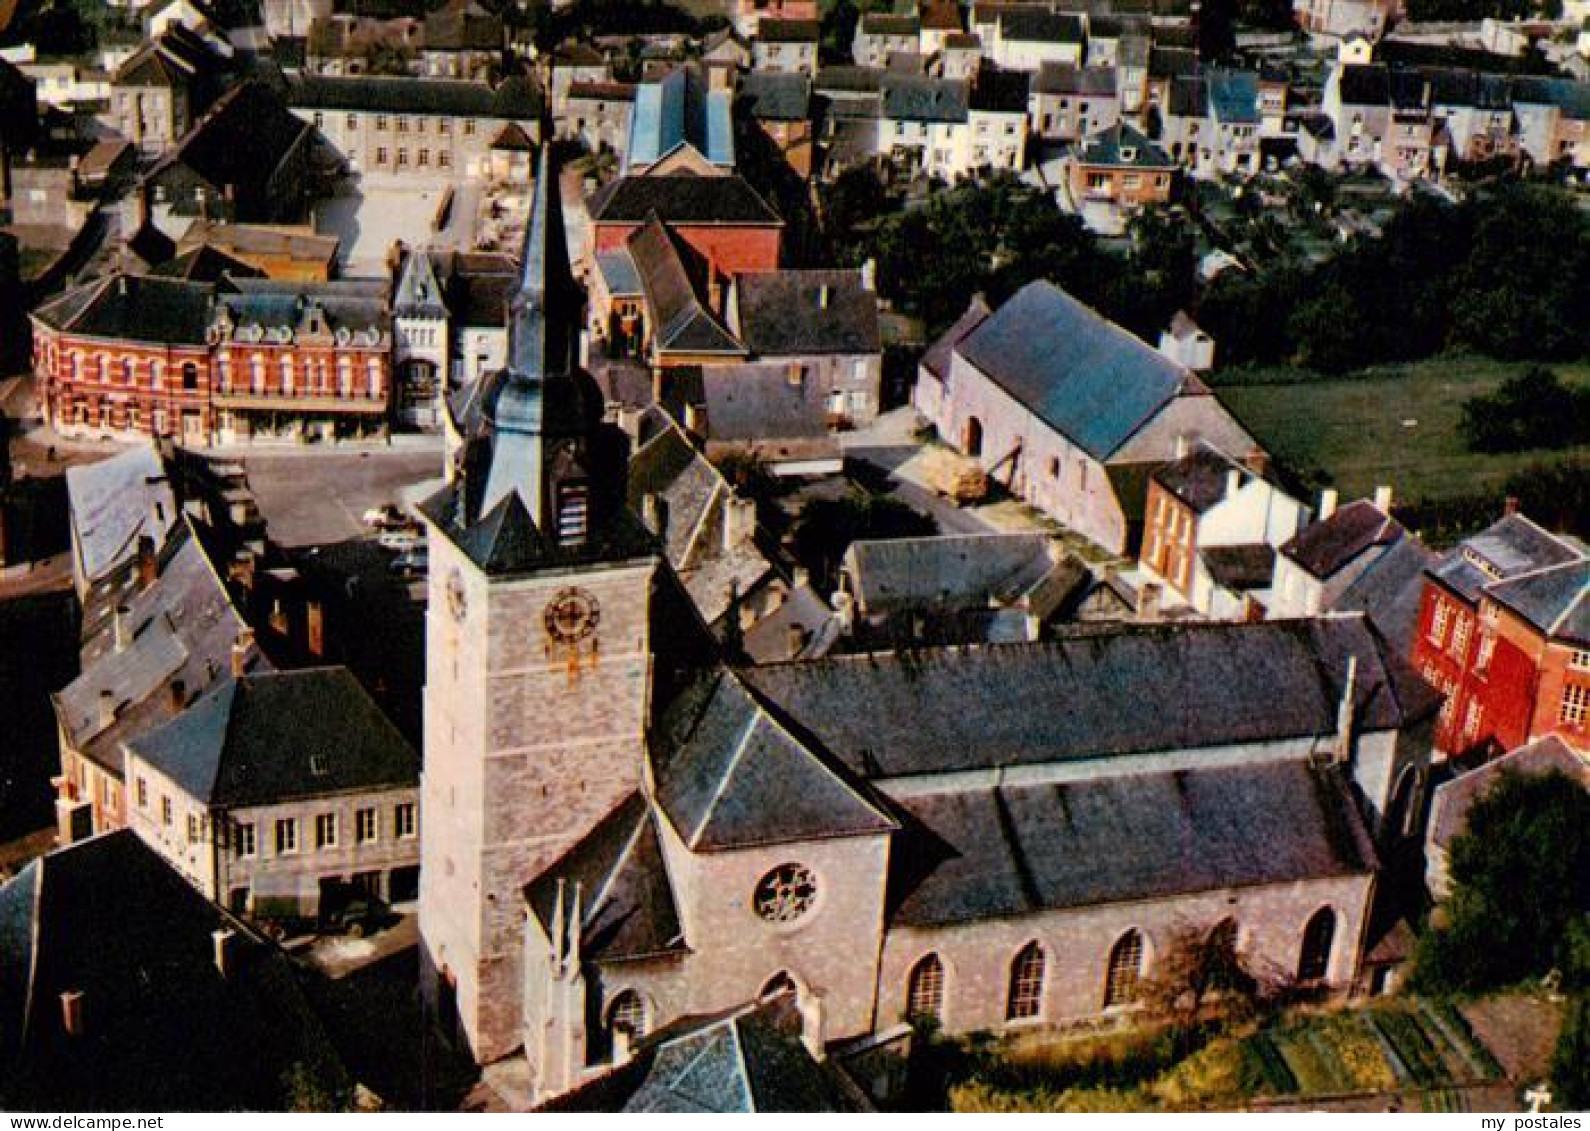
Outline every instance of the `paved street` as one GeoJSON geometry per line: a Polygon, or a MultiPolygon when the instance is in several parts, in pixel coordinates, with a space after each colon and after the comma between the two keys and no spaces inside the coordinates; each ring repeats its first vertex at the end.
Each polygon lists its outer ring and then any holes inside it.
{"type": "Polygon", "coordinates": [[[262,452],[243,450],[235,452],[243,461],[273,541],[288,547],[334,543],[369,535],[360,517],[367,509],[387,503],[400,503],[414,493],[410,489],[429,480],[440,480],[442,462],[440,437],[419,440],[406,436],[397,448],[373,450],[262,452]]]}

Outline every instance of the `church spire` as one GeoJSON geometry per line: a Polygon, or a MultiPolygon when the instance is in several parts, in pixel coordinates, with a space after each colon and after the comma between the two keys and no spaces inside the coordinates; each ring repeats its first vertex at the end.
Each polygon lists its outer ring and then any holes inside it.
{"type": "Polygon", "coordinates": [[[550,145],[541,146],[522,250],[519,286],[511,302],[509,330],[509,367],[512,372],[536,379],[561,373],[568,365],[573,323],[578,313],[568,256],[556,169],[552,161],[550,145]]]}

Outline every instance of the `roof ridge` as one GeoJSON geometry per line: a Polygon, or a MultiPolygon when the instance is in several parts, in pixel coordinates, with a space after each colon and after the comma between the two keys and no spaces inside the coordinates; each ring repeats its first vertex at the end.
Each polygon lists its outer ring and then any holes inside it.
{"type": "Polygon", "coordinates": [[[726,791],[735,771],[747,748],[760,720],[760,705],[752,700],[755,709],[746,724],[733,755],[721,774],[712,794],[689,841],[690,848],[695,849],[712,818],[718,805],[726,791]]]}

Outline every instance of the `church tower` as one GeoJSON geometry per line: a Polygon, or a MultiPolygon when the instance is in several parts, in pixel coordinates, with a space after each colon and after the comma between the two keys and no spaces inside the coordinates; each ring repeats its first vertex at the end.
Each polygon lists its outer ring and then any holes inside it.
{"type": "Polygon", "coordinates": [[[430,550],[422,804],[422,875],[419,919],[428,990],[443,1024],[456,1028],[481,1064],[511,1055],[523,1044],[524,887],[641,784],[651,673],[650,606],[658,561],[650,535],[622,504],[623,459],[604,458],[599,441],[600,406],[575,362],[581,298],[569,270],[555,172],[543,148],[524,243],[520,285],[510,307],[508,369],[486,377],[448,485],[424,504],[430,550]]]}

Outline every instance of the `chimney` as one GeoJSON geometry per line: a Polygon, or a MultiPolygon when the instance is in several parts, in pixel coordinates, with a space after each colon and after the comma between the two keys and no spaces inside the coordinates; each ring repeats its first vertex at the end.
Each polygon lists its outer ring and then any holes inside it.
{"type": "Polygon", "coordinates": [[[217,970],[224,979],[232,976],[235,959],[234,955],[236,932],[229,928],[222,928],[212,931],[213,959],[217,970]]]}
{"type": "Polygon", "coordinates": [[[1356,654],[1348,657],[1347,671],[1341,699],[1338,708],[1335,760],[1343,764],[1350,762],[1353,742],[1354,702],[1358,661],[1356,654]]]}
{"type": "Polygon", "coordinates": [[[186,693],[186,686],[183,680],[178,679],[170,682],[168,688],[171,706],[174,712],[181,712],[186,705],[187,700],[186,693]]]}
{"type": "Polygon", "coordinates": [[[1136,613],[1137,619],[1141,621],[1154,620],[1158,618],[1162,593],[1162,587],[1160,583],[1151,581],[1144,581],[1140,586],[1137,594],[1136,613]]]}
{"type": "Polygon", "coordinates": [[[688,404],[685,407],[685,418],[684,423],[687,431],[698,436],[705,436],[705,415],[700,405],[688,404]]]}
{"type": "Polygon", "coordinates": [[[659,496],[653,492],[648,492],[643,496],[641,517],[644,525],[659,537],[664,536],[662,513],[659,496]]]}
{"type": "Polygon", "coordinates": [[[804,366],[799,362],[790,362],[787,366],[787,383],[794,388],[800,388],[804,382],[804,366]]]}
{"type": "Polygon", "coordinates": [[[70,990],[60,993],[63,1028],[67,1035],[74,1038],[82,1036],[85,1030],[86,997],[84,992],[79,990],[70,990]]]}
{"type": "Polygon", "coordinates": [[[1327,488],[1321,491],[1318,518],[1321,522],[1328,519],[1336,512],[1339,497],[1337,489],[1327,488]]]}
{"type": "Polygon", "coordinates": [[[1510,495],[1505,498],[1503,513],[1504,517],[1518,515],[1520,508],[1520,499],[1515,495],[1510,495]]]}
{"type": "Polygon", "coordinates": [[[796,999],[801,1021],[801,1040],[812,1057],[818,1061],[826,1061],[825,1021],[824,1008],[821,999],[814,993],[802,986],[798,986],[796,999]]]}
{"type": "Polygon", "coordinates": [[[1242,474],[1240,470],[1233,468],[1227,471],[1226,480],[1225,498],[1229,500],[1235,497],[1240,491],[1242,484],[1242,474]]]}
{"type": "Polygon", "coordinates": [[[1393,504],[1393,489],[1389,486],[1377,486],[1374,495],[1374,504],[1377,509],[1389,515],[1393,504]]]}
{"type": "Polygon", "coordinates": [[[253,633],[251,629],[244,628],[239,630],[235,641],[231,649],[231,673],[234,678],[242,678],[246,671],[248,656],[253,643],[253,633]]]}
{"type": "Polygon", "coordinates": [[[876,262],[875,258],[870,258],[860,267],[860,283],[864,290],[871,292],[876,290],[876,262]]]}
{"type": "Polygon", "coordinates": [[[1185,457],[1188,453],[1188,440],[1185,434],[1177,434],[1175,438],[1174,449],[1174,455],[1175,459],[1179,460],[1185,457]]]}
{"type": "Polygon", "coordinates": [[[158,566],[155,548],[155,539],[150,535],[139,535],[137,546],[137,568],[138,586],[140,590],[146,589],[154,583],[158,575],[158,566]]]}
{"type": "Polygon", "coordinates": [[[102,689],[99,694],[99,721],[101,728],[107,728],[115,721],[116,713],[115,697],[114,692],[109,689],[102,689]]]}
{"type": "Polygon", "coordinates": [[[116,652],[125,652],[131,643],[133,633],[131,621],[131,611],[128,606],[122,605],[115,608],[113,614],[113,627],[114,647],[116,652]]]}
{"type": "Polygon", "coordinates": [[[819,286],[818,297],[818,301],[819,309],[826,310],[829,308],[831,296],[831,287],[826,283],[819,286]]]}
{"type": "Polygon", "coordinates": [[[1270,466],[1270,457],[1265,451],[1255,448],[1247,454],[1244,460],[1245,466],[1256,476],[1263,478],[1268,477],[1270,466]]]}

